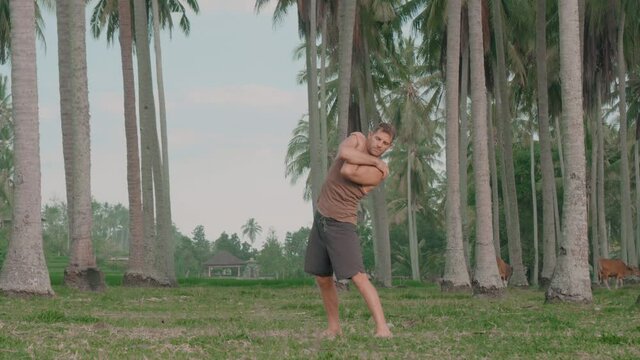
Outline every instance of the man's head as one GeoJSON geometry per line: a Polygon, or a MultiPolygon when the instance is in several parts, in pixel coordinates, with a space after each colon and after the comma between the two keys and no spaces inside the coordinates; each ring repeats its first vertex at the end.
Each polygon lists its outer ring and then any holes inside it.
{"type": "Polygon", "coordinates": [[[376,128],[371,131],[367,137],[366,147],[369,153],[374,156],[379,157],[390,148],[395,137],[396,133],[395,129],[392,124],[386,123],[380,123],[376,128]]]}

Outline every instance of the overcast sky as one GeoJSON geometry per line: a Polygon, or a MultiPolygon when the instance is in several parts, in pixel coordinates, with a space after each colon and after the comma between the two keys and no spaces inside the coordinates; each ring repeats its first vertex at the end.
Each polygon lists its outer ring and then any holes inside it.
{"type": "MultiPolygon", "coordinates": [[[[208,239],[214,240],[224,231],[241,235],[241,226],[253,216],[264,229],[256,244],[261,244],[269,229],[273,226],[282,242],[285,233],[311,224],[311,205],[302,201],[302,185],[291,186],[284,176],[284,158],[290,134],[297,122],[307,111],[306,86],[296,84],[296,74],[305,67],[302,60],[294,60],[293,50],[299,43],[295,8],[291,10],[282,23],[273,27],[271,6],[256,14],[253,9],[254,0],[200,0],[200,15],[189,14],[192,28],[189,37],[175,30],[171,39],[166,33],[162,38],[162,49],[167,111],[173,221],[182,233],[190,235],[195,226],[204,225],[208,239]]],[[[91,122],[92,194],[97,201],[128,205],[127,193],[121,62],[118,43],[107,45],[106,38],[95,40],[87,33],[87,53],[91,122]]],[[[37,43],[43,203],[66,199],[64,181],[59,103],[56,22],[53,14],[45,14],[46,49],[41,42],[37,43]]],[[[1,71],[8,75],[9,71],[6,65],[1,71]]]]}

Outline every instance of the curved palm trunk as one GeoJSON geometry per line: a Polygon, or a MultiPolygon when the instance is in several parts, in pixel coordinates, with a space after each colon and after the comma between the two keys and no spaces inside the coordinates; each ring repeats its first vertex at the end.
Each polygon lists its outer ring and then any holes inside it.
{"type": "Polygon", "coordinates": [[[625,11],[621,5],[620,12],[620,18],[618,26],[618,47],[617,51],[618,65],[618,79],[619,109],[620,115],[619,146],[621,158],[620,166],[621,166],[621,225],[622,260],[631,266],[638,266],[638,261],[633,233],[633,223],[631,211],[631,200],[630,181],[627,139],[626,80],[626,66],[624,56],[624,41],[625,11]]]}
{"type": "Polygon", "coordinates": [[[348,135],[348,120],[350,99],[352,58],[353,46],[353,36],[357,3],[356,0],[341,0],[338,5],[339,27],[339,75],[338,100],[338,116],[339,142],[348,135]]]}
{"type": "MultiPolygon", "coordinates": [[[[65,136],[63,140],[71,141],[71,145],[65,144],[64,147],[71,148],[71,173],[65,177],[71,180],[71,195],[66,196],[70,199],[69,218],[72,225],[70,235],[71,239],[70,262],[64,273],[64,285],[82,290],[100,291],[105,289],[104,276],[97,267],[91,239],[92,223],[91,189],[90,184],[90,129],[86,54],[84,1],[80,0],[68,1],[58,12],[65,13],[67,21],[58,30],[69,33],[61,41],[69,41],[63,48],[68,53],[59,53],[59,56],[67,57],[71,77],[64,89],[70,91],[64,98],[71,101],[71,113],[64,129],[71,132],[71,136],[65,136]]],[[[70,168],[65,165],[65,171],[70,168]]]]}
{"type": "Polygon", "coordinates": [[[308,80],[307,82],[308,94],[309,124],[310,166],[311,186],[313,211],[315,212],[317,199],[319,195],[323,180],[322,162],[321,155],[321,132],[319,119],[318,98],[317,66],[316,25],[316,15],[317,9],[315,0],[311,0],[307,3],[308,9],[309,21],[306,42],[306,56],[308,80]]]}
{"type": "Polygon", "coordinates": [[[10,0],[11,35],[11,82],[14,122],[14,205],[12,221],[12,230],[6,256],[0,274],[0,291],[6,294],[39,295],[50,296],[54,295],[51,286],[43,249],[41,211],[41,181],[38,120],[38,102],[35,35],[34,27],[35,19],[34,1],[10,0]]]}
{"type": "Polygon", "coordinates": [[[129,0],[118,0],[119,26],[119,39],[121,51],[121,57],[123,77],[125,132],[127,155],[127,177],[129,208],[129,232],[130,236],[129,249],[129,258],[127,270],[123,278],[123,285],[129,285],[129,278],[144,277],[144,245],[140,175],[140,165],[138,139],[138,132],[135,100],[136,99],[134,79],[133,60],[131,10],[131,4],[129,0]]]}
{"type": "Polygon", "coordinates": [[[472,286],[475,295],[500,296],[503,292],[504,286],[500,278],[496,261],[496,255],[492,239],[493,233],[491,215],[491,194],[490,189],[487,129],[487,120],[486,115],[487,107],[484,67],[484,57],[481,20],[482,18],[481,5],[479,1],[471,1],[469,5],[469,21],[470,43],[472,110],[473,124],[473,151],[474,173],[476,189],[476,212],[477,216],[476,243],[476,262],[472,286]]]}
{"type": "MultiPolygon", "coordinates": [[[[445,258],[445,269],[441,285],[442,291],[455,291],[459,290],[468,291],[470,287],[470,281],[468,271],[468,264],[466,260],[462,226],[463,226],[461,213],[466,210],[466,200],[463,207],[457,205],[461,203],[461,188],[460,179],[466,176],[466,165],[463,172],[458,160],[462,157],[459,153],[458,123],[460,104],[458,97],[458,88],[459,72],[461,0],[452,0],[448,2],[447,13],[447,48],[446,81],[446,108],[447,112],[446,145],[447,198],[446,203],[447,244],[445,258]]],[[[466,160],[466,146],[463,153],[466,160]]]]}
{"type": "Polygon", "coordinates": [[[526,276],[522,260],[522,248],[521,244],[517,196],[514,172],[512,146],[511,113],[509,104],[510,100],[506,75],[507,68],[506,67],[504,47],[504,33],[502,21],[501,1],[493,1],[493,19],[495,23],[495,29],[498,67],[497,68],[499,82],[497,88],[500,93],[501,103],[501,113],[503,138],[502,137],[503,163],[506,174],[506,194],[508,201],[506,201],[508,217],[506,215],[508,235],[509,260],[513,269],[513,274],[509,282],[516,286],[528,286],[528,282],[526,276]]]}
{"type": "Polygon", "coordinates": [[[560,244],[557,266],[545,296],[547,302],[563,301],[591,303],[592,297],[589,275],[588,252],[586,188],[585,179],[585,158],[582,104],[582,80],[579,50],[580,46],[579,31],[578,8],[577,0],[566,0],[559,3],[561,77],[563,113],[563,128],[567,176],[564,183],[563,235],[560,244]]]}
{"type": "Polygon", "coordinates": [[[536,64],[538,104],[539,138],[542,175],[543,201],[542,205],[543,209],[543,252],[542,271],[540,275],[540,285],[544,287],[548,286],[556,264],[556,246],[554,205],[555,183],[555,177],[551,149],[551,139],[549,130],[547,70],[546,49],[546,0],[537,0],[536,19],[536,64]]]}
{"type": "Polygon", "coordinates": [[[151,5],[153,13],[154,46],[155,54],[159,105],[161,143],[159,144],[158,155],[161,168],[162,180],[162,184],[159,188],[162,201],[157,201],[158,207],[157,211],[158,223],[158,235],[164,249],[159,255],[160,265],[167,280],[175,286],[177,283],[175,272],[174,256],[175,250],[175,241],[173,235],[171,211],[170,190],[170,179],[169,166],[166,111],[161,48],[160,37],[159,15],[158,0],[152,0],[151,5]]]}

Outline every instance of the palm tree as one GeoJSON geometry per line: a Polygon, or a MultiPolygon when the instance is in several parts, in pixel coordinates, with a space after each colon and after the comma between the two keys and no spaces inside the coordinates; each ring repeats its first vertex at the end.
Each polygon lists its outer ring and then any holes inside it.
{"type": "Polygon", "coordinates": [[[588,249],[585,171],[585,156],[582,113],[582,81],[580,61],[580,51],[578,5],[578,0],[566,0],[559,3],[561,77],[563,113],[563,134],[566,163],[564,183],[563,235],[560,243],[557,266],[545,295],[547,302],[563,301],[591,303],[592,297],[588,265],[588,249]]]}
{"type": "Polygon", "coordinates": [[[447,251],[445,255],[445,269],[441,285],[442,291],[461,290],[468,291],[470,287],[470,281],[465,259],[462,231],[461,211],[466,211],[460,207],[460,171],[459,167],[458,120],[459,108],[458,89],[459,71],[461,0],[452,0],[448,2],[447,15],[447,55],[446,88],[447,121],[446,132],[446,141],[447,201],[446,205],[447,243],[447,251]]]}
{"type": "Polygon", "coordinates": [[[54,294],[50,284],[49,275],[44,256],[42,240],[41,203],[41,180],[39,146],[37,86],[36,56],[34,22],[35,24],[35,7],[33,1],[10,0],[11,38],[12,89],[15,136],[14,152],[15,156],[15,176],[13,224],[13,230],[10,236],[9,248],[0,273],[0,290],[5,293],[50,296],[54,294]]]}
{"type": "Polygon", "coordinates": [[[348,134],[348,118],[351,89],[351,74],[353,46],[353,37],[356,14],[357,0],[343,0],[338,3],[339,49],[339,65],[338,110],[338,119],[339,139],[344,139],[348,134]]]}
{"type": "Polygon", "coordinates": [[[555,220],[554,211],[555,177],[551,151],[551,145],[549,128],[548,91],[547,78],[546,11],[546,0],[537,0],[536,17],[536,58],[537,80],[538,110],[540,151],[542,172],[543,218],[543,264],[540,281],[540,286],[547,287],[555,268],[556,258],[555,220]]]}
{"type": "Polygon", "coordinates": [[[502,294],[504,287],[500,278],[496,261],[496,255],[492,239],[493,233],[491,215],[491,197],[489,181],[489,162],[487,150],[487,105],[484,68],[483,32],[481,23],[482,19],[482,14],[480,1],[470,1],[469,6],[469,18],[471,75],[472,115],[473,119],[473,162],[476,191],[476,214],[478,214],[476,222],[476,262],[472,285],[474,294],[479,295],[498,296],[502,294]]]}
{"type": "Polygon", "coordinates": [[[414,280],[420,280],[419,264],[418,239],[415,221],[418,201],[417,196],[435,177],[430,175],[431,170],[427,162],[430,160],[428,151],[434,146],[437,138],[437,121],[424,120],[435,115],[442,93],[442,85],[438,72],[434,75],[428,75],[426,66],[419,58],[412,37],[401,41],[398,45],[397,56],[391,61],[394,66],[389,66],[391,86],[386,97],[387,109],[387,117],[395,124],[398,131],[398,144],[392,153],[396,168],[402,163],[404,170],[398,171],[397,176],[404,179],[407,199],[407,216],[412,274],[414,280]]]}
{"type": "Polygon", "coordinates": [[[79,0],[59,3],[56,9],[58,17],[60,85],[64,156],[67,185],[67,195],[70,224],[71,249],[69,266],[65,270],[64,283],[68,286],[82,290],[104,290],[104,275],[98,269],[93,249],[91,236],[92,222],[90,175],[90,132],[85,33],[84,1],[79,0]]]}
{"type": "Polygon", "coordinates": [[[262,228],[257,222],[254,217],[247,220],[247,221],[242,227],[242,232],[243,236],[248,236],[252,245],[254,244],[257,235],[258,235],[262,232],[262,228]]]}
{"type": "MultiPolygon", "coordinates": [[[[131,235],[129,268],[124,278],[124,283],[128,285],[146,285],[156,283],[155,267],[160,267],[170,283],[174,283],[173,256],[173,237],[171,233],[171,216],[170,209],[166,120],[163,116],[164,110],[161,105],[161,137],[162,145],[156,144],[157,153],[153,160],[146,157],[154,152],[146,154],[140,166],[135,113],[135,91],[133,81],[132,49],[131,6],[130,2],[125,0],[99,0],[94,8],[91,20],[92,34],[97,38],[106,29],[107,42],[112,42],[116,30],[120,27],[120,38],[123,72],[123,81],[125,96],[125,129],[127,141],[127,162],[131,235]],[[159,202],[158,207],[158,233],[160,240],[156,242],[154,189],[159,202]],[[145,212],[142,208],[140,191],[142,178],[146,183],[145,212]],[[158,172],[153,181],[150,173],[154,171],[158,172]],[[140,177],[141,167],[147,175],[140,177]],[[152,161],[157,162],[154,169],[151,164],[152,161]],[[161,250],[155,250],[154,246],[159,246],[161,250]],[[154,188],[154,181],[159,182],[154,188]]],[[[147,6],[155,4],[145,2],[136,15],[144,19],[144,28],[136,31],[146,33],[138,39],[147,39],[147,22],[150,13],[156,10],[156,16],[151,18],[158,21],[154,29],[167,28],[171,31],[174,27],[172,13],[180,13],[179,28],[188,35],[190,29],[190,23],[187,15],[187,7],[196,13],[200,10],[196,0],[161,0],[148,12],[147,6]]],[[[150,69],[139,70],[149,87],[145,95],[140,95],[140,103],[149,106],[148,97],[153,101],[150,58],[148,45],[145,40],[146,50],[139,54],[150,59],[142,62],[150,69]]],[[[141,111],[146,117],[141,116],[141,137],[153,143],[153,138],[142,134],[149,134],[149,128],[142,125],[149,113],[148,107],[141,111]]],[[[161,50],[156,45],[157,63],[156,70],[161,71],[161,50]]],[[[159,75],[159,87],[165,87],[159,75]]],[[[157,144],[157,131],[154,126],[155,139],[157,144]]],[[[153,35],[159,43],[159,34],[153,35]]],[[[155,108],[153,112],[153,121],[155,126],[155,108]]],[[[165,91],[161,91],[161,101],[165,91]]],[[[150,149],[143,147],[143,152],[150,149]]]]}
{"type": "Polygon", "coordinates": [[[118,0],[119,36],[123,77],[124,99],[124,119],[127,157],[127,178],[129,209],[129,232],[130,236],[129,247],[129,259],[123,281],[124,285],[135,284],[135,281],[129,279],[141,278],[145,276],[144,245],[141,190],[140,185],[140,162],[138,140],[138,131],[135,100],[136,100],[134,79],[133,60],[133,43],[131,9],[131,4],[129,0],[118,0]]]}
{"type": "Polygon", "coordinates": [[[503,121],[498,128],[501,134],[502,153],[503,185],[503,195],[506,207],[505,216],[507,223],[509,250],[509,259],[514,271],[510,282],[517,286],[527,286],[528,284],[522,261],[522,250],[520,236],[520,230],[513,161],[512,140],[510,100],[506,75],[507,69],[505,60],[503,18],[502,6],[500,1],[494,1],[492,9],[497,55],[497,66],[496,70],[498,80],[495,91],[497,102],[498,117],[503,121]]]}
{"type": "Polygon", "coordinates": [[[624,49],[625,15],[625,10],[620,0],[619,9],[619,14],[617,48],[618,91],[619,99],[618,103],[620,116],[619,147],[621,160],[620,165],[621,169],[620,173],[621,181],[621,201],[620,205],[621,213],[621,238],[622,260],[633,266],[638,266],[638,258],[635,247],[635,240],[633,234],[633,223],[632,218],[630,182],[627,140],[627,113],[626,90],[626,78],[627,74],[626,67],[624,49]]]}

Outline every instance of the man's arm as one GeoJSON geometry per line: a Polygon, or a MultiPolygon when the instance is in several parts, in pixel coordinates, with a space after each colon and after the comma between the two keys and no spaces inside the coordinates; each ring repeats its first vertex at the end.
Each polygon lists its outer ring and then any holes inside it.
{"type": "Polygon", "coordinates": [[[356,165],[345,162],[342,167],[340,173],[347,179],[364,187],[367,191],[381,183],[384,180],[385,176],[382,171],[374,166],[364,165],[356,165]]]}
{"type": "Polygon", "coordinates": [[[388,175],[388,168],[385,162],[378,158],[369,154],[366,149],[366,138],[361,132],[354,132],[345,139],[340,145],[338,151],[338,158],[345,161],[345,163],[356,165],[366,165],[373,166],[379,170],[384,176],[388,175]]]}

